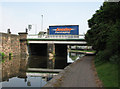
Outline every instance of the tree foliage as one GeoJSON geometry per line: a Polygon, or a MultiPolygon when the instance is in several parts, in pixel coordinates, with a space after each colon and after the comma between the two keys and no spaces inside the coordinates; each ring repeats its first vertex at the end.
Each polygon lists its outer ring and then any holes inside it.
{"type": "Polygon", "coordinates": [[[119,51],[120,43],[120,2],[104,2],[102,6],[101,6],[99,10],[98,9],[94,15],[93,15],[91,19],[88,20],[88,24],[90,29],[89,29],[85,35],[85,38],[88,44],[88,45],[92,45],[93,49],[97,51],[97,55],[102,57],[98,57],[101,59],[99,60],[103,60],[102,58],[104,58],[104,60],[110,60],[108,59],[120,57],[120,49],[119,51]],[[115,56],[116,55],[118,56],[115,56]]]}

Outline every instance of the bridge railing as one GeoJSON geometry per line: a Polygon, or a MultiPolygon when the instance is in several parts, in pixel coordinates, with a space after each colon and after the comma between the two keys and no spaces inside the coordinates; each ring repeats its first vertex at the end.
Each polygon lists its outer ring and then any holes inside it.
{"type": "Polygon", "coordinates": [[[54,39],[84,39],[84,35],[80,34],[82,35],[40,35],[30,34],[26,37],[29,38],[35,39],[34,38],[38,39],[36,38],[41,39],[51,39],[49,38],[54,39]]]}

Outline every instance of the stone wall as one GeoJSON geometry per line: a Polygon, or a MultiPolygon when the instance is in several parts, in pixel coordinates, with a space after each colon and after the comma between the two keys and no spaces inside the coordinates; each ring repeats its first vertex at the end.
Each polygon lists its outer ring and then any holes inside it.
{"type": "Polygon", "coordinates": [[[10,34],[4,33],[0,33],[1,35],[1,40],[2,42],[0,44],[2,48],[0,51],[1,53],[2,51],[5,55],[9,56],[10,53],[12,53],[12,55],[20,55],[20,43],[19,38],[21,38],[17,35],[10,34]]]}
{"type": "Polygon", "coordinates": [[[18,33],[20,38],[20,45],[21,49],[20,47],[21,51],[21,55],[28,55],[28,51],[27,42],[27,33],[18,33]]]}
{"type": "Polygon", "coordinates": [[[2,34],[0,32],[0,52],[2,52],[2,34]]]}
{"type": "Polygon", "coordinates": [[[0,52],[6,54],[4,55],[9,56],[9,55],[11,52],[12,56],[20,55],[21,53],[28,54],[27,49],[27,38],[26,40],[27,36],[27,33],[19,33],[19,35],[17,35],[6,33],[0,33],[0,52]],[[24,39],[22,42],[21,40],[24,38],[24,39]]]}

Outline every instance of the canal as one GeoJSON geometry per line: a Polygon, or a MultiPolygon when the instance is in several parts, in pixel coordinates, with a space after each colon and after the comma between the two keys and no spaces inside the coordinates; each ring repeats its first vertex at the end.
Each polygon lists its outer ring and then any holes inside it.
{"type": "Polygon", "coordinates": [[[59,73],[48,72],[50,73],[46,72],[32,72],[28,71],[28,68],[32,68],[49,69],[63,69],[68,65],[72,63],[78,59],[79,59],[84,56],[84,54],[72,52],[68,52],[67,55],[68,56],[55,56],[55,58],[51,60],[52,59],[50,59],[45,56],[31,55],[28,57],[23,57],[25,56],[20,57],[20,56],[9,58],[2,59],[0,65],[3,67],[0,70],[2,73],[2,79],[0,83],[2,86],[3,87],[43,87],[51,78],[52,80],[52,77],[57,75],[59,73]]]}

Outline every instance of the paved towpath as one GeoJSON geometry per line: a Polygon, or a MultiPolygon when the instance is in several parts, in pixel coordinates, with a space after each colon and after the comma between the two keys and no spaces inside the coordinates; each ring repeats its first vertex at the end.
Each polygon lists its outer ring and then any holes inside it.
{"type": "Polygon", "coordinates": [[[67,70],[64,75],[62,80],[60,88],[61,87],[97,87],[95,80],[94,72],[92,68],[92,59],[95,57],[91,56],[86,56],[84,57],[71,65],[69,66],[71,67],[67,68],[67,70]]]}

